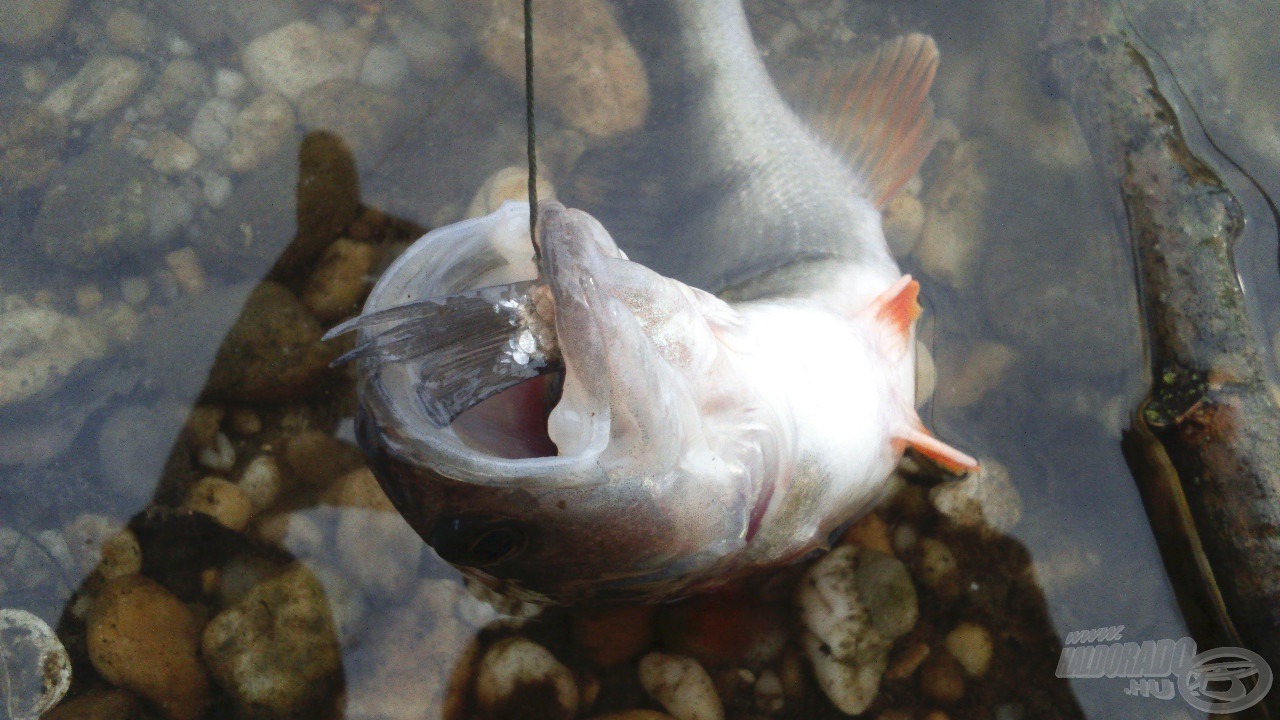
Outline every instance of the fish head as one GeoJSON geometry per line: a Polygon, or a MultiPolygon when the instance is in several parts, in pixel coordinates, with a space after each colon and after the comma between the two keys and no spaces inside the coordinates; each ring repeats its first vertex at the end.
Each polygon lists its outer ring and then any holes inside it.
{"type": "Polygon", "coordinates": [[[492,215],[430,233],[391,267],[370,296],[365,313],[425,298],[445,296],[488,285],[536,280],[532,292],[540,320],[552,326],[561,371],[533,378],[492,396],[443,425],[432,421],[421,400],[423,358],[367,358],[360,360],[360,439],[387,494],[414,528],[442,558],[508,593],[571,602],[599,596],[639,599],[670,596],[718,581],[751,539],[768,501],[770,484],[788,462],[788,423],[739,369],[734,346],[741,330],[736,312],[719,299],[629,261],[603,227],[588,214],[546,202],[538,214],[540,256],[534,259],[528,232],[527,205],[510,203],[492,215]]]}

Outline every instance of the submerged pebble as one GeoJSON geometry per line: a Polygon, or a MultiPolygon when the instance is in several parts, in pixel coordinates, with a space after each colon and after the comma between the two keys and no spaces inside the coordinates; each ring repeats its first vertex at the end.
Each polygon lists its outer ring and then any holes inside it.
{"type": "Polygon", "coordinates": [[[209,376],[208,391],[212,398],[241,402],[297,399],[315,392],[319,380],[335,355],[335,350],[321,342],[322,329],[319,323],[285,286],[265,281],[252,291],[238,320],[225,337],[216,362],[209,376]]]}
{"type": "Polygon", "coordinates": [[[278,93],[292,100],[297,100],[304,91],[326,81],[341,78],[352,79],[357,78],[366,49],[366,41],[357,33],[331,33],[308,21],[298,20],[255,38],[245,46],[241,53],[246,73],[262,90],[278,93]]]}
{"type": "Polygon", "coordinates": [[[998,461],[985,459],[980,469],[961,480],[939,484],[929,491],[929,498],[935,509],[942,515],[963,526],[976,527],[985,525],[1001,533],[1010,533],[1022,519],[1022,499],[1016,488],[1012,485],[1007,470],[998,461]]]}
{"type": "Polygon", "coordinates": [[[87,692],[59,704],[52,710],[41,716],[42,720],[124,720],[137,717],[140,703],[137,697],[126,691],[105,687],[91,689],[87,692]]]}
{"type": "Polygon", "coordinates": [[[400,88],[407,78],[410,70],[408,57],[404,50],[393,44],[380,44],[372,46],[364,59],[359,77],[361,84],[383,91],[392,92],[400,88]]]}
{"type": "Polygon", "coordinates": [[[268,455],[260,455],[249,462],[242,472],[237,483],[256,511],[263,511],[273,506],[284,488],[284,478],[278,463],[275,458],[268,455]]]}
{"type": "Polygon", "coordinates": [[[397,95],[360,84],[351,79],[341,78],[326,81],[307,89],[297,99],[298,120],[308,131],[326,131],[335,134],[356,158],[364,162],[376,160],[399,139],[399,132],[408,114],[405,102],[397,95]]]}
{"type": "Polygon", "coordinates": [[[72,0],[0,0],[0,43],[8,49],[29,52],[40,50],[58,34],[69,17],[73,4],[72,0]]]}
{"type": "Polygon", "coordinates": [[[572,635],[590,662],[605,667],[612,667],[634,659],[650,647],[653,639],[655,607],[648,605],[623,605],[584,610],[573,615],[572,635]]]}
{"type": "Polygon", "coordinates": [[[126,56],[100,56],[88,60],[76,75],[52,91],[44,100],[45,107],[74,123],[90,123],[103,119],[124,105],[143,84],[143,69],[140,63],[126,56]]]}
{"type": "MultiPolygon", "coordinates": [[[[487,178],[473,197],[466,212],[466,216],[470,218],[487,215],[495,211],[506,201],[528,202],[528,168],[521,166],[510,166],[497,171],[487,178]]],[[[555,189],[551,182],[540,173],[538,179],[538,194],[540,200],[552,200],[556,198],[555,189]]]]}
{"type": "Polygon", "coordinates": [[[151,161],[152,167],[157,171],[166,175],[179,175],[190,171],[201,161],[201,154],[191,143],[175,134],[167,131],[158,134],[151,139],[143,150],[142,157],[151,161]]]}
{"type": "Polygon", "coordinates": [[[300,300],[321,322],[330,323],[347,317],[357,310],[359,303],[367,293],[370,274],[378,256],[377,250],[371,245],[341,238],[332,243],[324,252],[300,293],[300,300]]]}
{"type": "Polygon", "coordinates": [[[0,105],[0,197],[43,185],[62,164],[61,156],[66,143],[67,130],[66,123],[60,116],[40,104],[20,101],[2,101],[0,105]]]}
{"type": "Polygon", "coordinates": [[[990,667],[994,648],[994,642],[991,634],[984,626],[970,622],[962,622],[950,631],[945,638],[944,644],[947,650],[960,664],[969,677],[980,677],[985,675],[990,667]]]}
{"type": "Polygon", "coordinates": [[[821,688],[836,707],[848,714],[858,714],[867,708],[878,693],[880,681],[887,667],[889,649],[893,641],[912,630],[918,618],[917,596],[905,565],[895,558],[880,552],[850,545],[842,545],[814,564],[801,580],[797,593],[797,603],[805,630],[801,640],[821,688]]]}
{"type": "Polygon", "coordinates": [[[231,127],[231,135],[223,150],[223,158],[227,169],[234,173],[243,173],[257,169],[267,160],[287,147],[294,138],[296,118],[292,107],[284,97],[276,93],[269,92],[263,94],[238,113],[231,127]]]}
{"type": "Polygon", "coordinates": [[[980,401],[990,392],[1002,384],[1010,368],[1017,362],[1019,355],[1017,351],[1005,344],[991,341],[979,341],[969,348],[962,360],[949,362],[946,374],[951,380],[939,399],[940,403],[953,407],[967,407],[980,401]]]}
{"type": "Polygon", "coordinates": [[[932,277],[963,291],[972,282],[986,234],[984,221],[988,189],[985,175],[978,167],[979,148],[975,142],[961,142],[941,161],[938,176],[927,190],[923,199],[926,210],[921,238],[914,251],[924,271],[932,277]]]}
{"type": "Polygon", "coordinates": [[[640,682],[645,691],[659,703],[677,720],[723,720],[725,715],[723,705],[712,680],[705,669],[694,659],[686,656],[663,653],[650,653],[640,660],[638,670],[640,682]]]}
{"type": "Polygon", "coordinates": [[[184,508],[208,515],[224,526],[236,531],[244,531],[253,517],[253,505],[247,494],[237,485],[219,477],[210,476],[202,479],[194,484],[183,503],[184,508]]]}
{"type": "Polygon", "coordinates": [[[82,364],[102,357],[107,351],[107,342],[80,320],[45,308],[10,304],[11,309],[0,309],[0,408],[30,399],[57,388],[82,364]]]}
{"type": "Polygon", "coordinates": [[[300,717],[318,711],[336,685],[341,665],[337,638],[324,588],[311,571],[298,562],[279,575],[262,582],[248,591],[238,603],[226,609],[210,621],[203,634],[203,655],[212,675],[233,700],[243,716],[269,719],[300,717]]]}
{"type": "Polygon", "coordinates": [[[112,146],[100,146],[74,159],[53,178],[44,194],[32,233],[36,243],[52,261],[79,271],[89,271],[112,267],[124,260],[144,265],[160,243],[178,228],[161,227],[152,220],[157,205],[171,198],[165,193],[165,181],[146,164],[112,146]]]}
{"type": "Polygon", "coordinates": [[[171,720],[195,720],[202,716],[210,699],[208,679],[199,657],[200,624],[187,606],[154,581],[139,575],[108,581],[93,603],[87,623],[87,642],[89,658],[96,670],[109,682],[137,693],[153,703],[171,720]]]}
{"type": "Polygon", "coordinates": [[[486,651],[480,660],[475,679],[475,693],[479,708],[491,718],[534,717],[550,720],[569,720],[577,714],[579,703],[578,689],[572,673],[541,645],[520,637],[511,637],[497,642],[486,651]]]}
{"type": "MultiPolygon", "coordinates": [[[[608,137],[638,129],[647,117],[650,99],[648,78],[638,54],[605,4],[599,0],[548,0],[539,11],[560,20],[543,27],[542,42],[535,44],[535,65],[544,69],[539,77],[538,99],[560,114],[568,124],[595,137],[608,137]]],[[[483,56],[508,80],[522,84],[524,80],[523,21],[519,6],[497,0],[487,0],[467,14],[483,56]]]]}
{"type": "Polygon", "coordinates": [[[200,106],[187,129],[187,138],[195,148],[207,155],[212,155],[223,149],[231,141],[233,129],[240,112],[232,102],[223,98],[211,98],[200,106]]]}
{"type": "Polygon", "coordinates": [[[36,615],[20,609],[0,608],[0,697],[7,712],[6,716],[14,720],[35,720],[58,703],[70,688],[72,676],[71,659],[62,643],[49,625],[36,615]]]}

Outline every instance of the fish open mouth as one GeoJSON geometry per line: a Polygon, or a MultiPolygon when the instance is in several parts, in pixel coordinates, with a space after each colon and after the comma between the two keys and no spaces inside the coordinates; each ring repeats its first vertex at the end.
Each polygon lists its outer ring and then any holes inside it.
{"type": "MultiPolygon", "coordinates": [[[[421,435],[430,435],[491,458],[518,460],[562,455],[549,426],[553,412],[561,403],[568,370],[557,341],[556,300],[578,292],[578,288],[555,287],[554,281],[589,268],[567,268],[563,254],[537,265],[528,233],[527,206],[510,203],[492,215],[434,231],[414,245],[390,267],[371,293],[363,314],[333,328],[325,338],[358,330],[356,347],[334,362],[361,361],[362,378],[375,376],[389,407],[421,435]]],[[[581,228],[583,215],[566,222],[567,210],[556,204],[545,207],[544,218],[554,235],[572,225],[577,243],[587,243],[594,258],[601,248],[621,256],[605,233],[603,242],[590,236],[596,227],[581,228]]],[[[593,419],[580,428],[580,435],[591,436],[608,409],[606,405],[585,411],[593,419]]],[[[579,414],[568,410],[563,426],[579,414]]]]}
{"type": "Polygon", "coordinates": [[[740,429],[756,422],[743,414],[760,404],[742,383],[721,341],[736,330],[737,314],[721,301],[628,260],[604,228],[588,214],[553,203],[542,205],[538,224],[540,256],[535,260],[528,234],[527,206],[509,204],[492,215],[434,231],[409,249],[384,275],[372,293],[362,315],[331,330],[329,336],[358,329],[357,346],[339,361],[360,360],[363,408],[375,416],[384,434],[395,434],[399,448],[413,447],[470,475],[495,476],[590,467],[600,463],[668,467],[688,457],[715,464],[740,429]],[[540,459],[537,472],[529,464],[503,464],[540,459]]]}
{"type": "Polygon", "coordinates": [[[393,378],[406,372],[415,387],[399,396],[416,399],[429,422],[439,429],[450,428],[469,446],[498,457],[517,458],[542,457],[557,454],[546,429],[547,417],[558,401],[564,375],[555,334],[553,303],[545,282],[523,281],[409,302],[365,314],[330,331],[330,336],[353,329],[361,331],[356,346],[334,363],[362,360],[371,364],[366,369],[393,378]]]}
{"type": "Polygon", "coordinates": [[[478,403],[455,418],[450,427],[467,446],[485,454],[510,459],[525,459],[556,456],[558,451],[548,432],[548,418],[560,397],[559,389],[563,380],[563,369],[526,380],[478,403]]]}

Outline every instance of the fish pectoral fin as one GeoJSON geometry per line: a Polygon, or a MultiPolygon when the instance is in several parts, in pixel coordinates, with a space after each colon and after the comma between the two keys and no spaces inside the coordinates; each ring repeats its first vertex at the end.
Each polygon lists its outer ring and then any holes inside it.
{"type": "Polygon", "coordinates": [[[980,468],[976,459],[941,441],[920,424],[913,428],[900,435],[900,439],[911,449],[923,456],[947,472],[954,475],[964,475],[980,468]]]}
{"type": "Polygon", "coordinates": [[[807,120],[815,133],[847,160],[866,186],[868,197],[881,209],[914,174],[936,142],[932,104],[927,95],[939,63],[938,47],[930,36],[914,33],[884,43],[868,57],[835,66],[828,63],[809,63],[791,68],[786,82],[777,83],[798,114],[807,120]]]}
{"type": "Polygon", "coordinates": [[[904,350],[908,347],[914,322],[920,316],[922,309],[918,301],[920,286],[910,275],[904,275],[888,289],[871,302],[866,312],[874,314],[875,319],[890,331],[896,339],[899,339],[904,350]]]}

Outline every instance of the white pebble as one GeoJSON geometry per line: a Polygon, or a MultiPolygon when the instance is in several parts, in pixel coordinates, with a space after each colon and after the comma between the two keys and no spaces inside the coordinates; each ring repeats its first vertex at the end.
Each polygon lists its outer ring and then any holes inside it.
{"type": "Polygon", "coordinates": [[[223,98],[211,98],[200,107],[192,121],[187,133],[188,140],[205,155],[213,155],[231,140],[231,130],[239,114],[237,107],[230,101],[223,98]]]}
{"type": "Polygon", "coordinates": [[[354,79],[358,76],[367,45],[359,33],[331,33],[308,21],[299,20],[255,38],[242,49],[241,56],[247,74],[261,89],[279,93],[294,101],[307,89],[336,78],[354,79]]]}
{"type": "Polygon", "coordinates": [[[275,503],[283,487],[283,475],[277,461],[269,455],[261,455],[253,460],[246,466],[239,479],[238,484],[258,511],[266,510],[275,503]]]}
{"type": "Polygon", "coordinates": [[[364,59],[360,75],[360,82],[365,85],[387,91],[397,90],[403,84],[409,73],[409,65],[408,58],[404,51],[397,46],[389,44],[381,44],[371,47],[364,59]]]}
{"type": "Polygon", "coordinates": [[[920,560],[920,578],[927,586],[936,587],[955,576],[958,571],[958,563],[950,548],[941,541],[931,538],[922,538],[919,544],[921,553],[920,560]]]}
{"type": "Polygon", "coordinates": [[[887,667],[887,653],[882,650],[868,653],[866,657],[841,660],[832,657],[829,647],[811,632],[804,632],[801,638],[801,643],[813,669],[815,679],[823,692],[839,710],[849,715],[858,715],[865,711],[878,694],[881,679],[887,667]]]}
{"type": "Polygon", "coordinates": [[[231,179],[227,176],[215,173],[207,173],[202,178],[204,199],[209,206],[216,209],[222,207],[229,198],[233,188],[231,179]]]}
{"type": "Polygon", "coordinates": [[[233,100],[243,93],[248,84],[248,79],[244,74],[229,68],[218,68],[214,75],[215,96],[226,99],[233,100]]]}
{"type": "Polygon", "coordinates": [[[1009,533],[1018,525],[1022,515],[1022,498],[1011,482],[1006,468],[995,460],[984,459],[980,470],[961,480],[941,483],[930,490],[929,498],[937,511],[960,525],[974,527],[986,525],[1002,533],[1009,533]]]}
{"type": "Polygon", "coordinates": [[[44,101],[45,107],[75,123],[89,123],[101,120],[120,107],[136,92],[143,82],[143,68],[136,60],[121,56],[100,56],[88,60],[76,75],[52,91],[44,101]]]}
{"type": "Polygon", "coordinates": [[[785,706],[785,694],[781,679],[773,670],[765,670],[761,674],[754,687],[754,698],[756,706],[761,712],[771,715],[781,712],[785,706]]]}
{"type": "Polygon", "coordinates": [[[0,610],[0,680],[8,716],[18,720],[35,720],[58,703],[70,688],[72,670],[68,653],[52,629],[41,618],[24,610],[5,608],[0,610]]]}
{"type": "Polygon", "coordinates": [[[64,536],[78,568],[85,574],[93,571],[101,560],[103,546],[108,539],[122,529],[122,524],[115,520],[106,516],[94,513],[83,513],[64,529],[64,536]]]}
{"type": "Polygon", "coordinates": [[[195,47],[188,41],[180,36],[175,35],[169,38],[167,45],[169,52],[175,56],[188,57],[195,54],[195,47]]]}
{"type": "Polygon", "coordinates": [[[577,714],[580,699],[573,673],[541,645],[520,637],[510,637],[496,643],[485,652],[477,669],[475,690],[478,703],[483,713],[490,717],[506,717],[515,714],[514,710],[519,709],[522,716],[545,718],[549,720],[569,720],[577,714]]]}
{"type": "Polygon", "coordinates": [[[645,656],[640,660],[638,668],[640,682],[645,691],[659,703],[677,720],[724,720],[723,706],[712,680],[704,668],[695,660],[687,656],[654,652],[645,656]]]}
{"type": "Polygon", "coordinates": [[[227,473],[234,467],[236,458],[235,450],[227,436],[219,431],[215,436],[212,444],[201,449],[198,454],[198,461],[205,468],[216,472],[227,473]]]}

